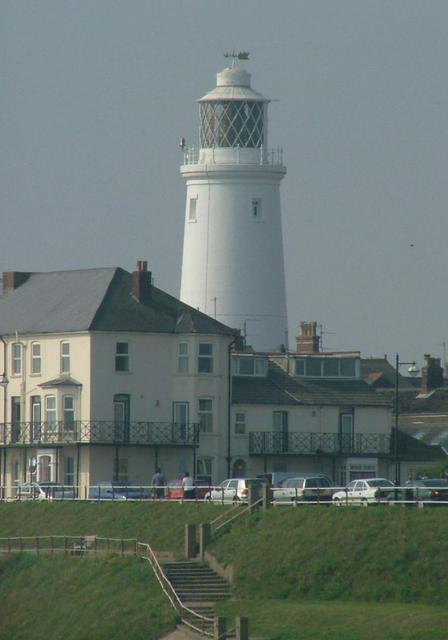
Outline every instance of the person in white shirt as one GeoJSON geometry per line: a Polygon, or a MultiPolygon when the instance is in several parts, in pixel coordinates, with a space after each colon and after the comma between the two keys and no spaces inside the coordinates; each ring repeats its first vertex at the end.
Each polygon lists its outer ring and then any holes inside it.
{"type": "Polygon", "coordinates": [[[190,476],[188,471],[186,471],[182,480],[182,485],[184,492],[184,498],[187,499],[194,499],[195,497],[195,490],[193,482],[193,480],[190,476]]]}

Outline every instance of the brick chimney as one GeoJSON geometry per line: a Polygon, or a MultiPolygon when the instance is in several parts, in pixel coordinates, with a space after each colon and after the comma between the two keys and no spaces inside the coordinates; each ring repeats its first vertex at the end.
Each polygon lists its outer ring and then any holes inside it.
{"type": "Polygon", "coordinates": [[[5,293],[11,290],[15,290],[28,280],[30,273],[28,272],[19,272],[12,271],[8,272],[3,272],[3,292],[5,293]]]}
{"type": "Polygon", "coordinates": [[[146,260],[137,260],[136,270],[132,274],[132,294],[138,301],[143,303],[149,301],[151,298],[151,293],[152,275],[150,271],[148,271],[148,264],[146,260]]]}
{"type": "Polygon", "coordinates": [[[440,358],[433,358],[428,354],[424,354],[425,364],[422,368],[421,373],[421,394],[427,394],[437,388],[442,387],[444,383],[443,374],[443,369],[441,366],[441,362],[440,358]]]}
{"type": "Polygon", "coordinates": [[[302,354],[311,353],[319,353],[320,349],[320,336],[317,335],[317,321],[302,321],[299,328],[300,332],[296,338],[297,352],[302,354]]]}

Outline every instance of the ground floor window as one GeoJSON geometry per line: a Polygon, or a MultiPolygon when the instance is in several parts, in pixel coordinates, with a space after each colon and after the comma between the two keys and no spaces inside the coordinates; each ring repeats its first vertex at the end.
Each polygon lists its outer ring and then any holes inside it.
{"type": "Polygon", "coordinates": [[[203,456],[197,458],[196,465],[196,478],[201,481],[210,484],[212,483],[212,466],[213,461],[212,457],[207,457],[203,456]]]}
{"type": "Polygon", "coordinates": [[[73,486],[75,477],[74,472],[74,457],[66,457],[64,460],[64,486],[73,486]]]}
{"type": "Polygon", "coordinates": [[[117,461],[116,480],[119,484],[120,482],[127,483],[128,481],[128,460],[125,458],[118,458],[117,461]]]}
{"type": "Polygon", "coordinates": [[[232,472],[232,477],[237,478],[241,478],[246,476],[247,468],[246,462],[241,459],[239,459],[234,462],[232,472]]]}

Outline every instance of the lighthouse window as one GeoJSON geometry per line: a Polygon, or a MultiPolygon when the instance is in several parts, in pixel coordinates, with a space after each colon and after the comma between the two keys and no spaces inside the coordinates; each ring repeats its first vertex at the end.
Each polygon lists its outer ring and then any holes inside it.
{"type": "Polygon", "coordinates": [[[196,197],[194,198],[190,198],[189,201],[189,222],[196,222],[197,218],[197,199],[196,197]]]}
{"type": "Polygon", "coordinates": [[[253,198],[252,201],[252,215],[254,220],[258,220],[261,219],[261,199],[257,198],[253,198]]]}

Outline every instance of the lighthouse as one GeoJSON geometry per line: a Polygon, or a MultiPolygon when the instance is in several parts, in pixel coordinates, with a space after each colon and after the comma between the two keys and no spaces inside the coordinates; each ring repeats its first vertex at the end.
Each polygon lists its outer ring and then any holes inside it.
{"type": "Polygon", "coordinates": [[[248,53],[228,55],[234,59],[231,66],[218,73],[216,87],[199,99],[200,128],[198,147],[188,147],[182,137],[181,143],[184,153],[184,161],[180,170],[187,186],[181,285],[180,296],[181,300],[228,325],[241,330],[248,344],[260,351],[277,350],[287,345],[287,320],[280,199],[280,183],[286,173],[280,149],[269,150],[267,137],[269,100],[251,88],[251,76],[246,69],[237,66],[236,59],[247,59],[248,53]]]}

